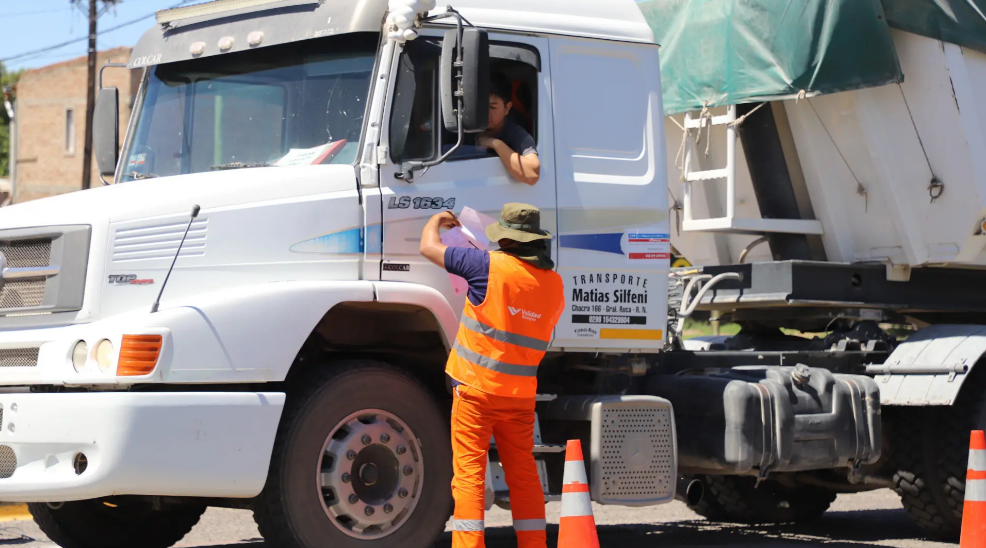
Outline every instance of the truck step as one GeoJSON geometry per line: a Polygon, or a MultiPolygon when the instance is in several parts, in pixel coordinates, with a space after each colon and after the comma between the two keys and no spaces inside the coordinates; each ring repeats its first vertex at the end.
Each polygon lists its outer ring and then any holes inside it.
{"type": "MultiPolygon", "coordinates": [[[[509,504],[509,491],[497,491],[495,494],[495,503],[503,505],[509,504]]],[[[561,494],[544,494],[545,502],[554,502],[561,501],[561,494]]]]}
{"type": "Polygon", "coordinates": [[[536,402],[552,401],[558,398],[558,396],[554,394],[536,394],[536,402]]]}
{"type": "MultiPolygon", "coordinates": [[[[567,446],[551,444],[535,444],[532,451],[535,456],[547,454],[556,454],[565,452],[567,446]]],[[[497,448],[495,443],[491,443],[490,447],[491,455],[498,458],[495,452],[496,452],[497,448]]]]}

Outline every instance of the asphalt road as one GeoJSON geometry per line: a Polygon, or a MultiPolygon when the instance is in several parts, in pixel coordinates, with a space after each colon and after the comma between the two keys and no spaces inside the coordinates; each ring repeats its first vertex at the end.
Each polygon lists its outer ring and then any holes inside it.
{"type": "MultiPolygon", "coordinates": [[[[787,548],[824,545],[828,548],[846,548],[866,545],[909,548],[942,548],[956,545],[924,540],[905,514],[896,495],[888,490],[840,497],[829,512],[815,523],[797,526],[742,526],[714,523],[699,518],[680,503],[642,509],[594,506],[601,547],[642,548],[768,546],[772,548],[787,548]]],[[[249,511],[210,509],[195,529],[177,546],[219,548],[264,548],[249,511]]],[[[0,522],[0,546],[15,546],[27,548],[54,548],[31,521],[0,522]]],[[[508,512],[495,508],[487,516],[487,548],[512,548],[516,546],[508,512]]],[[[549,523],[558,524],[559,503],[548,504],[549,523]]],[[[446,548],[451,545],[450,534],[445,533],[435,548],[446,548]]],[[[549,546],[554,546],[558,525],[549,526],[549,546]]]]}

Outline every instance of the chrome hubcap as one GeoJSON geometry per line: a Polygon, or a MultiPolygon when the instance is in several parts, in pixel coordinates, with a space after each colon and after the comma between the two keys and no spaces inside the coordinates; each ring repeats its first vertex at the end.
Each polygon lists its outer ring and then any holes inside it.
{"type": "Polygon", "coordinates": [[[330,520],[342,531],[352,537],[363,540],[382,538],[396,531],[410,516],[419,500],[424,471],[420,448],[416,437],[403,421],[387,411],[377,410],[365,410],[353,414],[338,423],[324,444],[317,477],[323,507],[330,520]]]}

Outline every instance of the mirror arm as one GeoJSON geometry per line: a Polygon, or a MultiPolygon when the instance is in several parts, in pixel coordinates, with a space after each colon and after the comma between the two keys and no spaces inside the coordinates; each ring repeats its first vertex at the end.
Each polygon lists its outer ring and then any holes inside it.
{"type": "Polygon", "coordinates": [[[415,170],[424,170],[444,162],[461,147],[464,140],[463,115],[464,101],[464,91],[462,87],[463,47],[463,21],[471,27],[475,27],[450,6],[446,6],[448,12],[423,19],[424,23],[455,16],[458,36],[456,50],[456,61],[454,65],[456,70],[457,89],[456,93],[457,101],[457,117],[458,121],[457,142],[450,150],[437,159],[429,161],[414,161],[402,162],[401,171],[395,177],[411,185],[415,180],[415,170]]]}
{"type": "MultiPolygon", "coordinates": [[[[123,63],[108,62],[100,68],[98,76],[98,82],[97,89],[103,89],[103,71],[107,68],[127,68],[129,64],[123,63]]],[[[97,169],[99,179],[101,183],[105,186],[109,186],[109,184],[106,180],[101,172],[97,169]]]]}
{"type": "Polygon", "coordinates": [[[98,76],[98,82],[97,89],[103,89],[102,79],[103,81],[103,71],[107,68],[127,68],[129,64],[123,63],[108,62],[100,68],[98,76]]]}

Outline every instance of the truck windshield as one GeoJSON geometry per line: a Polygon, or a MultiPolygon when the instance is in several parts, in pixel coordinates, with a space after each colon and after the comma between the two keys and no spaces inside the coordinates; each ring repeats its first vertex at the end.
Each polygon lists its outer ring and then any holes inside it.
{"type": "Polygon", "coordinates": [[[378,37],[370,34],[350,34],[158,66],[148,70],[135,128],[124,155],[121,182],[167,176],[250,167],[289,166],[354,162],[359,145],[378,37]]]}

